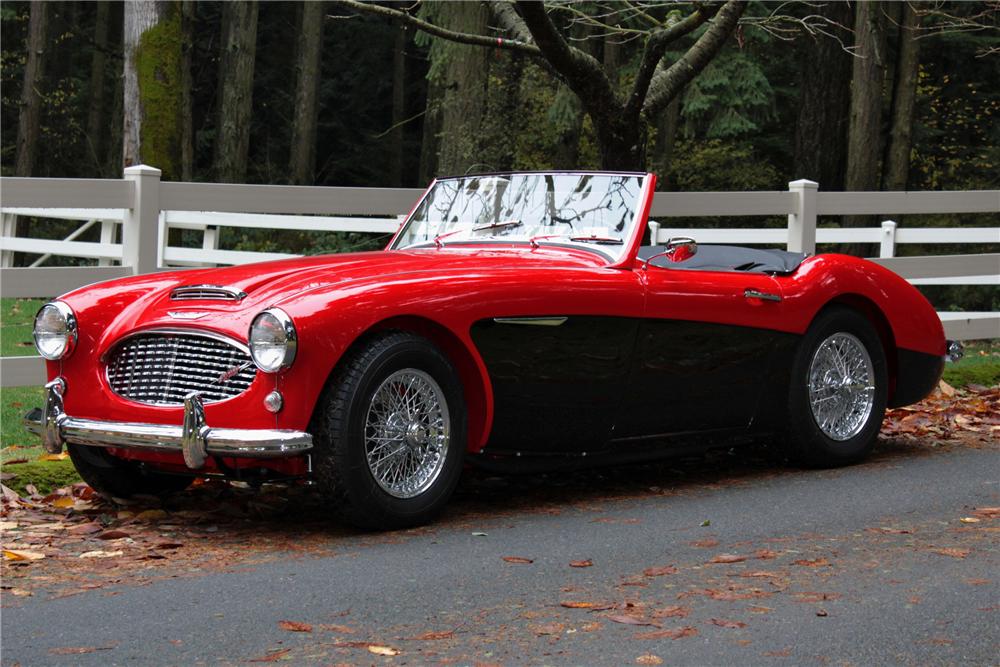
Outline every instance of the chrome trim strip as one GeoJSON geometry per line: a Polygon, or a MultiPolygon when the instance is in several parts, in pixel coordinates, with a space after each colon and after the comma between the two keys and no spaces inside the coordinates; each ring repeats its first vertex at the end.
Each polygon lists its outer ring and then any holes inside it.
{"type": "Polygon", "coordinates": [[[182,327],[164,327],[136,330],[128,333],[115,341],[101,357],[101,362],[106,362],[108,353],[122,342],[136,336],[152,334],[160,334],[190,336],[207,338],[226,343],[239,349],[246,354],[251,354],[247,344],[226,335],[203,329],[182,327]]]}
{"type": "Polygon", "coordinates": [[[43,437],[48,451],[59,452],[65,443],[102,447],[129,448],[182,453],[188,466],[195,469],[204,464],[204,458],[197,460],[203,447],[203,456],[212,455],[242,458],[279,458],[303,454],[312,448],[312,435],[306,432],[288,429],[255,429],[211,428],[204,421],[204,413],[197,414],[197,397],[185,405],[184,425],[175,425],[105,421],[70,417],[63,412],[61,397],[66,384],[60,377],[48,384],[45,408],[41,410],[36,409],[24,417],[24,425],[30,431],[43,437]],[[49,446],[59,446],[55,451],[49,446]]]}
{"type": "Polygon", "coordinates": [[[532,325],[535,326],[560,326],[569,319],[565,316],[541,316],[537,317],[502,317],[494,318],[494,322],[501,324],[532,325]]]}
{"type": "Polygon", "coordinates": [[[211,284],[195,284],[180,286],[172,289],[170,293],[170,300],[192,300],[196,301],[215,300],[241,301],[248,295],[243,291],[233,287],[211,284]]]}

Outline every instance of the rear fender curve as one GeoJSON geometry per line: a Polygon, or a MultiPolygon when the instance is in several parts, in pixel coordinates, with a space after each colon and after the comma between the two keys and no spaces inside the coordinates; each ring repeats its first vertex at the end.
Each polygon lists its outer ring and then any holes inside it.
{"type": "Polygon", "coordinates": [[[888,396],[890,404],[895,395],[899,369],[899,357],[894,335],[890,324],[886,316],[876,304],[869,299],[861,295],[848,293],[839,295],[831,300],[821,308],[820,313],[831,306],[840,305],[848,307],[862,314],[874,327],[881,341],[887,365],[889,380],[888,396]]]}

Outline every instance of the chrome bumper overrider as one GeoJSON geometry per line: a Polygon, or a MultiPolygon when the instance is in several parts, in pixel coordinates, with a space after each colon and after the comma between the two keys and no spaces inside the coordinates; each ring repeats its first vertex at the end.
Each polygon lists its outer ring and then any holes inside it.
{"type": "Polygon", "coordinates": [[[63,394],[67,385],[61,377],[45,385],[46,395],[44,407],[35,409],[23,418],[27,429],[42,437],[45,448],[49,453],[60,453],[65,443],[102,447],[131,448],[182,453],[186,465],[193,469],[202,468],[208,455],[249,458],[264,458],[287,457],[305,453],[312,448],[312,437],[309,433],[286,429],[250,429],[212,428],[207,425],[202,401],[196,393],[185,397],[183,424],[178,426],[158,424],[104,421],[69,417],[63,410],[63,394]]]}

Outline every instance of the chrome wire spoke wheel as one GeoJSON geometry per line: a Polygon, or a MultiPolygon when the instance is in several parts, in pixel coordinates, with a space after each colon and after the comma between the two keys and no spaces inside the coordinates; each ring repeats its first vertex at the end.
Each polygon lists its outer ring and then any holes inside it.
{"type": "Polygon", "coordinates": [[[875,372],[870,354],[860,339],[850,333],[838,332],[828,337],[817,346],[810,364],[808,376],[808,399],[815,422],[824,435],[835,441],[846,441],[861,433],[868,421],[875,402],[875,372]]]}
{"type": "Polygon", "coordinates": [[[435,380],[425,372],[411,367],[393,372],[375,390],[368,408],[365,423],[365,454],[370,472],[380,487],[395,498],[412,498],[424,492],[434,484],[444,467],[450,439],[450,417],[444,392],[435,380]]]}

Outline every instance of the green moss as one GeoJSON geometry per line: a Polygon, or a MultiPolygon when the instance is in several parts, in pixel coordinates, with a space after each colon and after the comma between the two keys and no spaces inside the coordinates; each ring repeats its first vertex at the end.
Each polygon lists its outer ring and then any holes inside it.
{"type": "Polygon", "coordinates": [[[1000,339],[987,341],[974,341],[967,344],[964,357],[956,363],[946,363],[943,375],[944,381],[955,387],[963,387],[970,384],[989,386],[1000,385],[1000,339]]]}
{"type": "Polygon", "coordinates": [[[162,178],[167,180],[180,178],[180,154],[182,126],[182,42],[181,15],[176,3],[170,3],[165,15],[157,25],[143,33],[136,54],[136,62],[142,118],[140,133],[141,148],[140,153],[142,161],[163,170],[162,178]]]}
{"type": "Polygon", "coordinates": [[[24,463],[3,466],[3,473],[13,473],[15,477],[4,482],[5,485],[25,496],[27,484],[33,484],[40,493],[46,494],[55,489],[65,487],[81,481],[74,466],[69,459],[58,461],[31,461],[24,463]]]}

